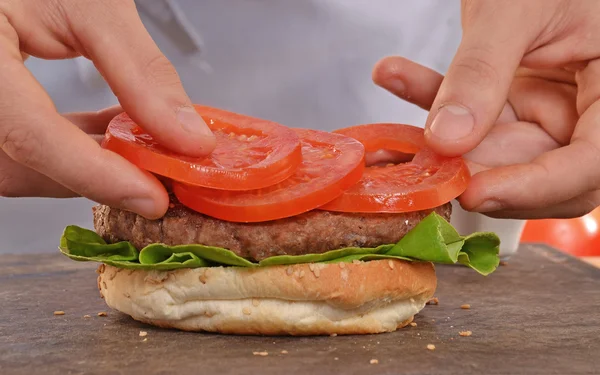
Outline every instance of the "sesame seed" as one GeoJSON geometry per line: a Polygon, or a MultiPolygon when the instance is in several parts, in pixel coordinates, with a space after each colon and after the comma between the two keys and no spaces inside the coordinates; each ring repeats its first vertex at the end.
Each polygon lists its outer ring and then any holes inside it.
{"type": "Polygon", "coordinates": [[[149,340],[146,338],[145,338],[141,341],[146,342],[149,340]]]}
{"type": "Polygon", "coordinates": [[[83,318],[87,318],[85,319],[90,318],[91,318],[91,316],[86,314],[86,315],[83,316],[83,318]]]}
{"type": "Polygon", "coordinates": [[[282,349],[281,354],[288,354],[288,351],[287,350],[283,350],[282,349]]]}
{"type": "Polygon", "coordinates": [[[320,270],[321,269],[317,268],[314,270],[314,274],[317,279],[320,275],[320,270]]]}
{"type": "Polygon", "coordinates": [[[252,301],[252,305],[256,307],[260,305],[260,301],[257,299],[253,299],[252,301]]]}
{"type": "Polygon", "coordinates": [[[338,264],[341,269],[344,269],[346,266],[344,262],[339,262],[338,264]]]}
{"type": "Polygon", "coordinates": [[[470,309],[471,305],[470,307],[470,304],[464,304],[459,307],[462,309],[470,309]]]}
{"type": "Polygon", "coordinates": [[[66,312],[62,311],[58,310],[60,311],[54,311],[54,312],[53,314],[58,316],[59,315],[65,315],[65,313],[66,312]]]}
{"type": "Polygon", "coordinates": [[[410,326],[415,327],[417,326],[417,323],[416,322],[412,322],[411,321],[410,326]]]}
{"type": "Polygon", "coordinates": [[[334,361],[335,359],[336,361],[340,359],[338,357],[334,357],[334,361]]]}
{"type": "Polygon", "coordinates": [[[358,264],[362,263],[358,260],[356,259],[351,262],[354,264],[358,264]]]}
{"type": "Polygon", "coordinates": [[[380,362],[376,359],[371,359],[369,363],[372,364],[377,364],[380,362]]]}
{"type": "Polygon", "coordinates": [[[435,348],[435,345],[431,344],[428,344],[427,347],[427,349],[432,351],[435,350],[436,346],[435,348]]]}
{"type": "Polygon", "coordinates": [[[392,269],[393,271],[394,267],[394,264],[392,260],[388,260],[388,264],[391,270],[392,269]]]}
{"type": "Polygon", "coordinates": [[[253,135],[249,137],[248,140],[249,141],[253,141],[258,138],[256,135],[253,135]]]}
{"type": "Polygon", "coordinates": [[[242,310],[243,314],[247,315],[251,315],[251,313],[252,313],[250,308],[248,307],[244,307],[242,310]]]}
{"type": "Polygon", "coordinates": [[[462,337],[468,337],[472,335],[472,331],[460,331],[459,334],[462,337]]]}
{"type": "Polygon", "coordinates": [[[332,337],[336,337],[337,335],[337,333],[333,333],[329,335],[332,337]]]}
{"type": "Polygon", "coordinates": [[[315,265],[312,263],[311,262],[308,266],[311,271],[314,271],[315,269],[315,265]]]}
{"type": "Polygon", "coordinates": [[[147,336],[148,333],[145,331],[140,331],[139,334],[140,337],[144,337],[147,336]]]}
{"type": "Polygon", "coordinates": [[[258,356],[268,356],[268,352],[264,351],[260,352],[253,352],[253,355],[258,356]]]}
{"type": "Polygon", "coordinates": [[[105,312],[99,312],[98,311],[97,316],[102,317],[106,317],[107,315],[107,313],[105,312]]]}
{"type": "Polygon", "coordinates": [[[290,266],[288,266],[286,271],[287,275],[292,275],[293,271],[293,268],[290,266]]]}
{"type": "Polygon", "coordinates": [[[303,270],[301,270],[299,276],[299,278],[303,278],[305,274],[305,271],[303,270]]]}

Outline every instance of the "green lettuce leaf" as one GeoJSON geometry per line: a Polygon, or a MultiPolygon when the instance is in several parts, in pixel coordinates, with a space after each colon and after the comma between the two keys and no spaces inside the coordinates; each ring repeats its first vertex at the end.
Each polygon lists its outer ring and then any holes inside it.
{"type": "Polygon", "coordinates": [[[67,226],[60,241],[60,251],[69,258],[79,261],[96,261],[120,267],[162,270],[216,266],[259,267],[305,263],[323,263],[351,262],[355,260],[366,261],[381,259],[399,259],[409,261],[426,261],[443,264],[461,264],[471,268],[483,275],[488,275],[496,269],[499,263],[498,257],[500,240],[494,233],[485,232],[475,233],[468,236],[462,236],[443,218],[435,213],[431,213],[397,243],[384,245],[374,248],[359,248],[353,247],[334,250],[320,254],[310,254],[294,256],[286,255],[269,257],[257,263],[245,259],[226,249],[198,244],[170,246],[163,244],[152,244],[139,251],[127,241],[109,244],[93,231],[74,226],[67,226]]]}

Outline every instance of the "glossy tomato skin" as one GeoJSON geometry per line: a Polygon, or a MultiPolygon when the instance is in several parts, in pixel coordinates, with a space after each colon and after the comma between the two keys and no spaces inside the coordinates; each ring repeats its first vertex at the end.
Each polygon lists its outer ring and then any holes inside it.
{"type": "Polygon", "coordinates": [[[235,222],[262,222],[294,216],[317,208],[340,195],[361,178],[364,170],[364,146],[352,138],[338,134],[306,129],[294,129],[301,140],[303,159],[302,163],[291,177],[276,185],[261,189],[246,191],[223,191],[192,186],[180,183],[173,183],[173,190],[179,201],[186,206],[198,212],[223,220],[235,222]]]}
{"type": "Polygon", "coordinates": [[[575,256],[600,256],[600,209],[596,209],[591,213],[578,218],[568,219],[555,219],[529,220],[526,224],[521,238],[521,242],[528,243],[543,243],[575,256]]]}
{"type": "Polygon", "coordinates": [[[411,161],[382,167],[378,166],[371,166],[367,168],[361,180],[338,198],[320,208],[324,210],[344,212],[379,213],[399,213],[430,209],[446,203],[463,193],[470,180],[470,173],[462,158],[449,158],[438,156],[425,147],[423,129],[408,125],[387,123],[362,125],[335,131],[338,133],[353,137],[364,144],[366,152],[374,153],[383,150],[400,152],[406,154],[414,153],[414,157],[411,161]]]}
{"type": "Polygon", "coordinates": [[[229,190],[250,190],[277,184],[292,175],[301,163],[302,157],[299,138],[293,130],[279,124],[214,108],[196,105],[196,109],[216,136],[218,142],[215,149],[208,157],[196,158],[175,154],[159,145],[124,113],[114,118],[109,124],[102,146],[119,154],[137,166],[150,172],[192,185],[229,190]]]}

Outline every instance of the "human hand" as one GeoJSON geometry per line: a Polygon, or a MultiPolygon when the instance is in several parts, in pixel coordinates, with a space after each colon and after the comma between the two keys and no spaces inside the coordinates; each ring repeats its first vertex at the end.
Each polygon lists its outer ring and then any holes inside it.
{"type": "Polygon", "coordinates": [[[140,170],[116,154],[101,148],[92,134],[102,134],[109,120],[122,109],[114,108],[95,113],[59,115],[47,94],[23,64],[27,54],[47,59],[70,58],[81,55],[93,61],[108,83],[125,111],[161,144],[177,152],[194,156],[207,155],[215,147],[215,138],[202,119],[194,110],[174,68],[159,50],[145,29],[131,0],[106,0],[102,1],[80,0],[0,0],[0,196],[42,196],[63,197],[80,195],[111,206],[133,211],[148,218],[159,218],[168,208],[168,195],[156,177],[140,170]]]}
{"type": "Polygon", "coordinates": [[[465,154],[474,173],[471,183],[459,200],[466,210],[482,212],[494,217],[532,218],[547,217],[573,217],[588,213],[600,204],[600,63],[600,2],[551,0],[515,1],[464,0],[463,5],[463,39],[445,78],[428,69],[402,59],[384,59],[374,70],[374,82],[403,98],[431,111],[427,120],[425,133],[428,145],[441,154],[452,156],[465,154]]]}

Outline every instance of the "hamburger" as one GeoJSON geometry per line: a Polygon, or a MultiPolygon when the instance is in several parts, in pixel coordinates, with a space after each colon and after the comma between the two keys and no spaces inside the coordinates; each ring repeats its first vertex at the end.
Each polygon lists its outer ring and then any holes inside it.
{"type": "Polygon", "coordinates": [[[434,263],[465,265],[486,276],[498,266],[498,237],[492,233],[477,233],[462,237],[450,224],[451,200],[464,191],[470,175],[461,158],[442,158],[425,149],[422,129],[401,124],[373,124],[351,127],[332,133],[293,128],[213,108],[196,106],[217,137],[217,148],[208,158],[192,159],[171,153],[157,145],[125,113],[118,116],[109,124],[103,146],[124,156],[134,164],[161,177],[170,194],[170,207],[162,219],[150,220],[127,211],[103,205],[94,207],[94,231],[71,225],[65,229],[59,246],[62,253],[77,261],[98,261],[98,288],[107,305],[142,322],[166,328],[234,334],[273,335],[311,335],[387,333],[407,325],[434,295],[437,283],[434,263]]]}

